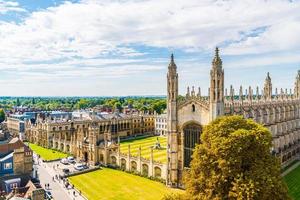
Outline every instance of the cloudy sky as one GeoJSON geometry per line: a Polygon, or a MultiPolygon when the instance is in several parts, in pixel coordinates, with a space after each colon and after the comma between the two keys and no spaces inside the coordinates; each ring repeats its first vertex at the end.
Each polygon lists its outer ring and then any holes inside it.
{"type": "Polygon", "coordinates": [[[187,0],[84,0],[70,1],[48,0],[0,0],[0,96],[94,96],[127,95],[166,95],[166,72],[170,54],[174,53],[179,72],[180,86],[180,92],[185,94],[185,89],[188,85],[201,86],[203,93],[207,93],[209,82],[209,71],[215,47],[219,45],[225,71],[225,83],[227,88],[231,84],[237,89],[241,83],[244,87],[253,86],[262,86],[266,73],[270,72],[274,87],[283,88],[292,88],[297,71],[300,67],[300,1],[296,0],[187,0]]]}

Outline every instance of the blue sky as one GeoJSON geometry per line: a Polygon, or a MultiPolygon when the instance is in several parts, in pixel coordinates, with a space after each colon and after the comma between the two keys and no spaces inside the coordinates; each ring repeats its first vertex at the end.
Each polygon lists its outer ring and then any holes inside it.
{"type": "Polygon", "coordinates": [[[270,72],[274,88],[293,88],[295,76],[300,66],[300,1],[276,0],[229,0],[225,1],[217,0],[191,0],[187,1],[177,0],[166,0],[162,1],[152,0],[78,0],[74,1],[52,0],[0,0],[0,96],[79,96],[166,95],[166,72],[170,54],[175,53],[175,61],[178,67],[180,83],[180,93],[184,94],[187,86],[200,86],[205,95],[209,86],[209,72],[215,47],[219,46],[225,72],[225,84],[228,89],[231,83],[237,92],[241,84],[244,88],[262,86],[267,72],[270,72]]]}

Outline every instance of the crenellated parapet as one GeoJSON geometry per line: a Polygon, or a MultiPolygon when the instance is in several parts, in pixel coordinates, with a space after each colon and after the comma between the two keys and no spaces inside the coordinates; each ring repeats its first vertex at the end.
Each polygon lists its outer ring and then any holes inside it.
{"type": "Polygon", "coordinates": [[[201,91],[200,87],[198,87],[198,91],[196,94],[194,86],[192,86],[192,90],[190,92],[190,87],[187,87],[187,92],[185,96],[185,97],[178,98],[178,108],[180,108],[187,105],[187,104],[194,103],[201,105],[201,107],[206,108],[204,109],[209,110],[209,104],[208,97],[206,96],[201,96],[201,91]]]}

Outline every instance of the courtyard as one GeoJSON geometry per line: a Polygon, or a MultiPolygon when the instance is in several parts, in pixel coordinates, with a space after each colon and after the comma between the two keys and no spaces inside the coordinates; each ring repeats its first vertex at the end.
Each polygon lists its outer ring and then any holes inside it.
{"type": "Polygon", "coordinates": [[[38,155],[44,160],[46,161],[50,161],[59,159],[64,158],[68,156],[68,154],[64,153],[54,150],[45,148],[32,143],[29,143],[29,147],[38,155]]]}
{"type": "Polygon", "coordinates": [[[154,181],[138,176],[124,172],[112,169],[107,168],[103,168],[103,169],[75,176],[70,177],[69,180],[76,188],[82,192],[82,194],[90,200],[97,200],[101,199],[106,200],[139,200],[141,199],[146,200],[155,200],[160,199],[169,192],[180,191],[178,190],[167,188],[164,184],[154,181]]]}
{"type": "Polygon", "coordinates": [[[285,174],[284,179],[288,187],[290,196],[295,200],[300,200],[300,166],[297,167],[286,175],[285,174]]]}
{"type": "Polygon", "coordinates": [[[130,143],[130,149],[131,155],[136,156],[138,155],[138,150],[140,146],[141,148],[141,157],[148,159],[150,159],[151,147],[154,147],[157,142],[158,141],[161,147],[160,149],[153,149],[153,158],[154,160],[159,162],[166,163],[167,159],[167,150],[166,152],[167,141],[166,137],[158,136],[153,136],[151,137],[141,138],[123,141],[121,142],[120,151],[123,153],[127,154],[128,152],[128,146],[130,143]]]}

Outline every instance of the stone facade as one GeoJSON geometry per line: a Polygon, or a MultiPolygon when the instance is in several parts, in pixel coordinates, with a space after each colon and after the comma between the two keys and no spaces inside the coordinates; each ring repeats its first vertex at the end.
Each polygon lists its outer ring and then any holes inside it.
{"type": "Polygon", "coordinates": [[[24,133],[24,121],[20,120],[21,119],[11,117],[7,117],[7,127],[11,135],[13,135],[15,137],[19,137],[20,133],[24,133]]]}
{"type": "Polygon", "coordinates": [[[250,86],[244,93],[242,86],[241,86],[237,95],[231,85],[227,95],[227,89],[224,88],[224,71],[222,67],[222,61],[220,57],[218,48],[217,47],[212,63],[212,67],[210,73],[210,86],[208,96],[202,96],[200,88],[196,92],[194,87],[188,88],[185,97],[178,96],[178,79],[177,68],[172,54],[171,61],[168,67],[167,82],[167,124],[168,150],[167,185],[174,187],[182,187],[182,176],[184,168],[189,167],[192,151],[196,144],[200,142],[200,137],[203,127],[219,116],[226,115],[242,115],[266,126],[271,131],[273,138],[273,146],[272,153],[280,157],[283,166],[296,159],[299,153],[300,142],[300,70],[297,74],[294,89],[294,93],[282,89],[278,92],[277,87],[273,93],[270,74],[268,73],[265,81],[263,90],[261,92],[256,87],[256,94],[250,86]]]}
{"type": "Polygon", "coordinates": [[[31,174],[33,169],[33,164],[32,151],[27,147],[22,147],[18,149],[16,149],[14,150],[13,157],[14,165],[13,163],[14,169],[14,174],[31,174]]]}
{"type": "Polygon", "coordinates": [[[110,155],[115,152],[117,152],[117,144],[118,138],[134,137],[140,135],[150,135],[154,134],[154,115],[128,114],[129,115],[119,113],[109,114],[103,114],[92,112],[90,113],[74,113],[70,119],[66,118],[55,119],[38,117],[35,124],[33,124],[29,121],[26,122],[25,135],[26,139],[31,142],[47,148],[53,148],[74,155],[79,160],[85,161],[92,165],[99,163],[106,164],[110,164],[110,155]]]}

